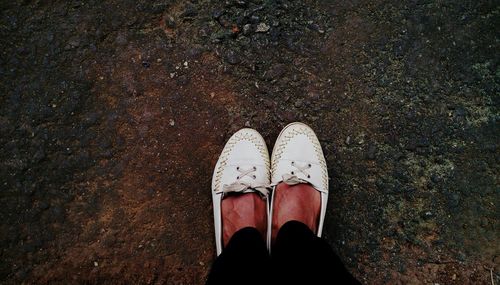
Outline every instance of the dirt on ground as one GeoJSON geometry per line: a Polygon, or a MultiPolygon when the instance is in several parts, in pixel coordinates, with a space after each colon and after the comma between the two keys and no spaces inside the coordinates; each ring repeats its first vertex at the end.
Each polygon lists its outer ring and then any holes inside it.
{"type": "Polygon", "coordinates": [[[215,254],[210,185],[213,167],[226,140],[238,129],[249,126],[262,132],[270,149],[282,127],[295,120],[307,123],[317,132],[325,153],[331,178],[329,204],[324,235],[350,271],[364,284],[500,284],[499,94],[500,90],[499,44],[500,8],[498,1],[331,1],[251,0],[67,1],[13,0],[0,3],[0,283],[7,284],[203,284],[215,254]]]}

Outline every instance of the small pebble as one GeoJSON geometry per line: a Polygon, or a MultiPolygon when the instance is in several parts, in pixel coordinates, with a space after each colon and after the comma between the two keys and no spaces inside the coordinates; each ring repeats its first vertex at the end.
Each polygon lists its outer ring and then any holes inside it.
{"type": "Polygon", "coordinates": [[[168,15],[166,15],[164,19],[165,19],[165,23],[167,27],[172,29],[175,28],[176,24],[174,18],[172,16],[168,15]]]}
{"type": "Polygon", "coordinates": [[[212,13],[212,17],[217,20],[218,19],[226,12],[223,10],[216,10],[212,13]]]}
{"type": "Polygon", "coordinates": [[[119,33],[115,39],[115,43],[118,45],[122,46],[127,44],[128,40],[127,39],[127,35],[124,33],[119,33]]]}
{"type": "Polygon", "coordinates": [[[241,61],[239,57],[236,52],[235,52],[231,50],[227,52],[225,57],[227,62],[232,65],[240,63],[241,61]]]}
{"type": "Polygon", "coordinates": [[[269,31],[270,27],[270,26],[265,23],[259,23],[256,28],[256,32],[265,33],[269,31]]]}
{"type": "Polygon", "coordinates": [[[243,34],[245,35],[249,35],[251,31],[251,25],[249,24],[245,24],[243,27],[243,34]]]}
{"type": "Polygon", "coordinates": [[[349,136],[348,135],[345,141],[346,145],[350,145],[351,141],[351,137],[349,136]]]}

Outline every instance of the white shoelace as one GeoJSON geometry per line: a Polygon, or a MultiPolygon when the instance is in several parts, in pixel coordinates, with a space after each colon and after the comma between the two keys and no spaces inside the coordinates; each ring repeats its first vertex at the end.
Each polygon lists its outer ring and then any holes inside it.
{"type": "Polygon", "coordinates": [[[238,176],[237,175],[237,180],[239,180],[245,177],[245,176],[249,176],[255,180],[257,175],[253,174],[250,176],[250,174],[255,172],[258,169],[254,166],[247,170],[242,170],[239,166],[235,169],[241,174],[238,176]]]}
{"type": "Polygon", "coordinates": [[[295,185],[303,183],[312,185],[310,184],[312,183],[308,181],[297,176],[298,173],[302,173],[305,177],[310,178],[311,178],[311,175],[306,171],[311,168],[312,168],[311,162],[304,165],[300,165],[294,161],[291,161],[291,166],[295,168],[296,169],[290,172],[291,173],[286,173],[282,175],[283,180],[281,181],[288,185],[295,185]]]}
{"type": "MultiPolygon", "coordinates": [[[[291,161],[291,166],[295,168],[297,168],[296,169],[298,173],[302,173],[305,177],[310,178],[310,174],[305,170],[311,169],[312,167],[311,163],[308,163],[302,166],[295,162],[296,161],[291,161]]],[[[295,171],[291,171],[291,175],[295,175],[295,171]]]]}
{"type": "Polygon", "coordinates": [[[264,198],[268,197],[269,192],[268,185],[253,185],[249,183],[243,182],[242,183],[241,179],[247,176],[251,177],[254,181],[257,178],[255,174],[257,169],[254,165],[252,168],[243,170],[239,165],[236,169],[240,174],[237,176],[236,181],[228,185],[223,185],[222,193],[245,193],[256,192],[260,194],[264,198]]]}
{"type": "MultiPolygon", "coordinates": [[[[263,197],[267,197],[269,193],[269,188],[275,185],[253,185],[249,183],[243,182],[242,183],[241,179],[247,176],[251,177],[254,181],[256,177],[255,173],[257,169],[254,165],[251,169],[243,169],[240,167],[235,168],[240,174],[236,177],[236,181],[228,185],[223,185],[222,193],[246,193],[255,192],[259,193],[263,197]]],[[[294,185],[303,183],[310,184],[310,182],[297,176],[298,173],[302,173],[306,178],[311,178],[310,174],[306,171],[311,168],[312,168],[312,164],[308,163],[304,165],[300,165],[294,161],[291,161],[291,165],[296,169],[289,174],[287,173],[282,175],[283,182],[289,185],[294,185]]]]}

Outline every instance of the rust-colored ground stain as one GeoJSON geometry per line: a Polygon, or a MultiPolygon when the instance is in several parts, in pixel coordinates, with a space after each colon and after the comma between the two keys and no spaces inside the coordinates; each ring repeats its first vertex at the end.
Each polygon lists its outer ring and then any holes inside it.
{"type": "Polygon", "coordinates": [[[129,48],[104,66],[96,65],[92,75],[97,84],[93,93],[101,98],[106,110],[119,112],[109,136],[112,141],[119,141],[121,150],[114,159],[120,171],[119,177],[100,177],[95,181],[90,181],[85,196],[76,198],[83,204],[92,191],[108,186],[111,191],[104,193],[91,193],[100,197],[99,208],[90,220],[71,210],[68,219],[75,224],[81,224],[81,236],[88,236],[85,240],[71,246],[52,267],[61,270],[50,270],[50,274],[43,274],[48,268],[35,269],[41,283],[69,279],[99,282],[119,276],[128,282],[161,283],[201,283],[214,253],[210,188],[211,172],[225,139],[228,109],[236,108],[234,85],[231,79],[217,71],[216,59],[213,54],[205,53],[187,63],[181,62],[179,69],[189,73],[190,81],[180,83],[160,66],[153,64],[145,71],[139,51],[129,48]],[[104,268],[105,273],[99,273],[104,268]]]}

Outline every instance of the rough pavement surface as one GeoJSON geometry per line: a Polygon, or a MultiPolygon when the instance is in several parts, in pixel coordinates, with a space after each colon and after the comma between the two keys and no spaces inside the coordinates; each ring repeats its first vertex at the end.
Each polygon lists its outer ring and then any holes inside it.
{"type": "Polygon", "coordinates": [[[304,121],[316,130],[324,148],[332,180],[325,237],[355,276],[367,284],[483,284],[500,283],[499,178],[499,6],[497,1],[320,1],[258,0],[66,1],[13,0],[0,2],[0,282],[7,284],[30,283],[86,283],[203,284],[214,257],[214,249],[210,183],[213,166],[227,138],[244,125],[260,130],[271,148],[281,128],[291,121],[304,121]]]}

